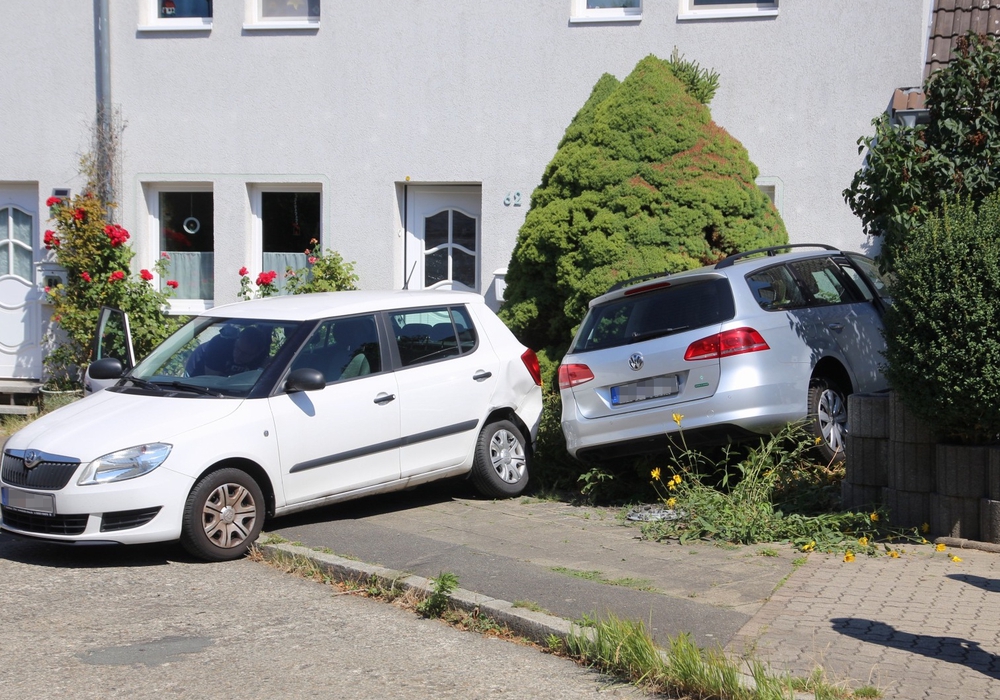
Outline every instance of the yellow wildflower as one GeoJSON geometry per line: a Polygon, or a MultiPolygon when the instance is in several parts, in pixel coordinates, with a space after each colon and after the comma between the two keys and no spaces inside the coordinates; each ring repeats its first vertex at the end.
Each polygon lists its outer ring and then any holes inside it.
{"type": "Polygon", "coordinates": [[[678,475],[675,474],[672,479],[673,482],[678,485],[682,482],[682,478],[678,475]]]}
{"type": "Polygon", "coordinates": [[[816,445],[818,445],[822,442],[822,438],[820,437],[816,437],[814,441],[815,446],[816,445]]]}
{"type": "Polygon", "coordinates": [[[667,483],[668,490],[672,491],[676,489],[676,484],[672,481],[671,481],[667,483]]]}
{"type": "Polygon", "coordinates": [[[861,547],[867,547],[868,545],[868,538],[866,537],[863,537],[859,538],[858,542],[861,547]]]}
{"type": "Polygon", "coordinates": [[[804,552],[808,552],[814,550],[816,545],[815,541],[811,541],[811,542],[807,544],[802,546],[802,551],[804,552]]]}
{"type": "Polygon", "coordinates": [[[673,508],[676,504],[676,499],[674,498],[671,498],[667,499],[666,504],[668,508],[673,508]]]}
{"type": "Polygon", "coordinates": [[[899,558],[899,552],[896,550],[890,550],[888,551],[888,555],[892,558],[899,558]]]}
{"type": "Polygon", "coordinates": [[[849,549],[845,554],[843,561],[846,562],[852,562],[856,559],[854,555],[849,549]]]}
{"type": "Polygon", "coordinates": [[[661,476],[661,470],[659,467],[655,468],[651,471],[651,476],[653,480],[659,481],[661,476]]]}
{"type": "Polygon", "coordinates": [[[920,528],[921,532],[926,534],[929,530],[930,528],[929,523],[926,522],[922,524],[920,528]]]}
{"type": "Polygon", "coordinates": [[[927,544],[929,543],[926,539],[922,538],[921,540],[921,544],[927,544]]]}
{"type": "Polygon", "coordinates": [[[872,512],[869,517],[872,522],[878,522],[879,520],[879,516],[877,512],[872,512]]]}
{"type": "Polygon", "coordinates": [[[679,426],[681,425],[681,422],[684,417],[682,414],[677,413],[673,413],[672,416],[674,422],[679,426]]]}
{"type": "Polygon", "coordinates": [[[957,556],[952,556],[951,559],[952,561],[957,563],[962,561],[962,558],[961,558],[956,555],[957,556]]]}
{"type": "Polygon", "coordinates": [[[935,545],[935,550],[939,552],[945,551],[946,547],[944,543],[939,543],[935,545]]]}

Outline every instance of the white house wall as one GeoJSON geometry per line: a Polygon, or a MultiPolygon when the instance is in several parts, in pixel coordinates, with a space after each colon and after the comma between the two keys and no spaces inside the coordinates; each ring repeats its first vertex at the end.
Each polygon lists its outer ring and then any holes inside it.
{"type": "MultiPolygon", "coordinates": [[[[249,188],[265,182],[302,182],[322,186],[324,244],[356,262],[363,288],[400,287],[404,276],[400,202],[406,184],[474,184],[482,186],[481,290],[490,288],[493,270],[506,266],[530,198],[565,129],[603,72],[624,78],[641,58],[651,53],[667,58],[675,46],[688,58],[720,73],[720,88],[711,105],[713,118],[746,146],[762,177],[778,186],[784,219],[793,241],[820,241],[855,249],[868,244],[840,195],[860,163],[856,143],[897,86],[920,84],[928,0],[782,0],[776,18],[678,21],[679,0],[645,0],[640,23],[570,23],[570,0],[452,1],[404,0],[358,3],[323,0],[321,26],[314,30],[252,31],[244,28],[246,0],[216,0],[211,31],[165,32],[139,31],[142,0],[110,0],[112,100],[125,120],[120,222],[133,233],[140,266],[150,265],[156,252],[146,204],[150,183],[181,182],[211,183],[215,199],[216,301],[234,300],[240,282],[235,270],[254,259],[249,188]],[[523,192],[523,206],[505,206],[506,195],[523,192]]],[[[0,1],[3,102],[0,107],[0,181],[38,182],[40,206],[53,187],[76,186],[77,155],[87,148],[94,106],[93,3],[80,0],[0,1]]]]}

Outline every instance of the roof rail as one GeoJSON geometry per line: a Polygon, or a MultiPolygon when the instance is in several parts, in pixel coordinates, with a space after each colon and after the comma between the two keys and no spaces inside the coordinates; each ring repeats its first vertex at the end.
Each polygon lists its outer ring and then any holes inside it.
{"type": "Polygon", "coordinates": [[[736,261],[753,255],[762,254],[769,256],[773,256],[781,252],[785,252],[793,248],[801,248],[805,247],[816,248],[835,251],[840,249],[826,244],[810,243],[804,244],[790,244],[761,248],[734,254],[726,257],[715,265],[715,269],[720,269],[732,266],[736,261]]]}
{"type": "Polygon", "coordinates": [[[650,273],[620,281],[616,283],[604,293],[608,293],[648,280],[669,275],[674,273],[667,271],[650,273]]]}

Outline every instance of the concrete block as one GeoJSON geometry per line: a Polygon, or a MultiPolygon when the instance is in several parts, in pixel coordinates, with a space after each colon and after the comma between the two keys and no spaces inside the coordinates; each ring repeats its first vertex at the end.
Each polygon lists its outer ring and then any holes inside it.
{"type": "Polygon", "coordinates": [[[877,487],[888,486],[889,440],[884,438],[858,437],[852,433],[848,434],[845,450],[845,481],[857,485],[877,487]]]}
{"type": "Polygon", "coordinates": [[[984,542],[996,544],[1000,544],[1000,500],[984,499],[980,499],[980,539],[984,542]]]}
{"type": "Polygon", "coordinates": [[[930,493],[935,490],[935,467],[936,447],[935,443],[924,443],[902,442],[890,438],[888,450],[887,486],[895,490],[930,493]]]}
{"type": "Polygon", "coordinates": [[[889,522],[892,527],[908,528],[917,527],[930,522],[930,493],[899,490],[889,487],[882,489],[882,501],[889,514],[889,522]]]}
{"type": "Polygon", "coordinates": [[[966,498],[942,495],[937,493],[932,493],[929,500],[930,506],[930,516],[931,534],[936,537],[946,537],[979,540],[981,531],[980,512],[980,498],[966,498]]]}
{"type": "Polygon", "coordinates": [[[936,446],[935,469],[936,492],[944,496],[978,499],[989,496],[989,457],[991,448],[984,446],[939,444],[936,446]]]}
{"type": "Polygon", "coordinates": [[[853,394],[848,397],[848,414],[850,418],[851,435],[864,438],[887,438],[889,434],[889,392],[874,394],[853,394]]]}

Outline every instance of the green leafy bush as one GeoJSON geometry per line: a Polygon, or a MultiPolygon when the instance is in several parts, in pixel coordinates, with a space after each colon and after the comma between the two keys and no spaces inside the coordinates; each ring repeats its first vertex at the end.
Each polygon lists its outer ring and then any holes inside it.
{"type": "Polygon", "coordinates": [[[948,65],[931,76],[924,87],[929,115],[929,123],[910,126],[893,126],[888,115],[883,114],[872,121],[876,134],[859,139],[859,153],[867,151],[865,162],[843,194],[852,211],[861,218],[866,233],[882,237],[881,260],[886,267],[893,268],[897,249],[904,244],[909,230],[923,221],[946,201],[958,197],[977,203],[1000,187],[1000,122],[997,117],[997,106],[1000,102],[1000,45],[995,37],[970,33],[958,42],[957,51],[948,65]]]}
{"type": "Polygon", "coordinates": [[[324,253],[318,253],[318,240],[312,239],[310,244],[314,247],[306,251],[308,264],[307,268],[286,272],[286,287],[291,294],[351,290],[357,289],[356,284],[358,277],[354,272],[353,263],[344,261],[339,253],[329,250],[324,253]]]}
{"type": "MultiPolygon", "coordinates": [[[[45,359],[48,385],[69,390],[80,387],[83,372],[91,359],[91,344],[102,304],[118,308],[128,313],[136,357],[143,357],[177,327],[177,320],[166,315],[167,301],[176,282],[166,281],[168,291],[162,292],[153,287],[154,272],[144,269],[133,275],[129,267],[136,252],[127,244],[129,233],[119,225],[107,223],[108,205],[88,191],[69,200],[52,198],[48,201],[53,228],[44,233],[45,248],[54,252],[56,262],[67,271],[67,281],[46,290],[53,308],[52,319],[60,330],[52,340],[56,346],[45,359]]],[[[162,278],[166,276],[169,259],[163,256],[152,268],[162,278]]]]}
{"type": "Polygon", "coordinates": [[[1000,228],[1000,193],[993,193],[977,208],[970,200],[947,204],[922,225],[911,230],[896,252],[895,280],[892,287],[893,305],[885,312],[886,375],[905,406],[953,440],[969,443],[993,442],[1000,433],[1000,228]]]}

